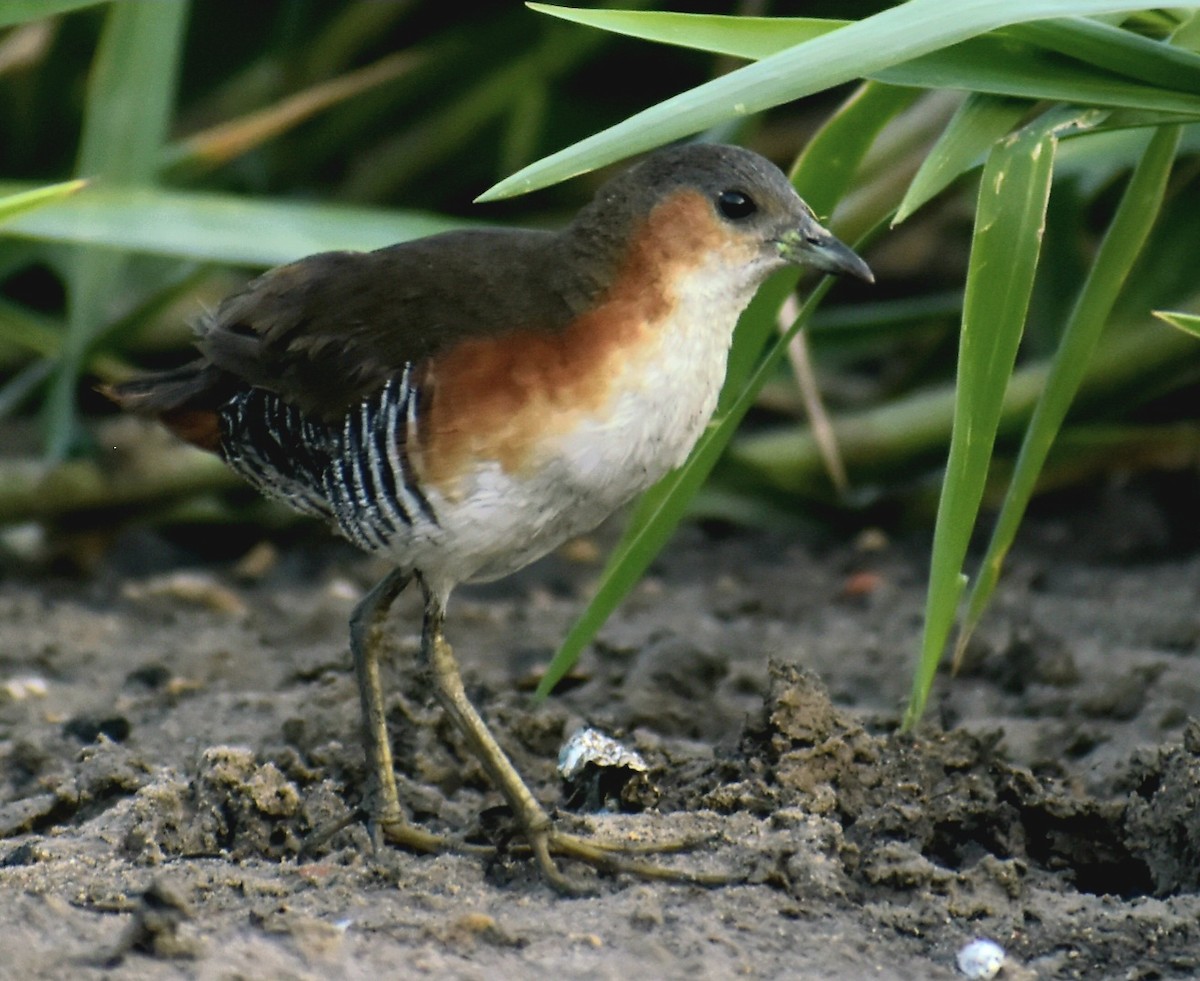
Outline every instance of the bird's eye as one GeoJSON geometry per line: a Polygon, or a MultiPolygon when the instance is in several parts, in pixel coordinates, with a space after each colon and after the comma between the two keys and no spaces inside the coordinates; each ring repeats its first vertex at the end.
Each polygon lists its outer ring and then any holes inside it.
{"type": "Polygon", "coordinates": [[[742,192],[734,190],[726,190],[719,195],[717,200],[718,208],[725,217],[732,220],[744,219],[754,213],[757,209],[757,205],[749,196],[742,192]]]}

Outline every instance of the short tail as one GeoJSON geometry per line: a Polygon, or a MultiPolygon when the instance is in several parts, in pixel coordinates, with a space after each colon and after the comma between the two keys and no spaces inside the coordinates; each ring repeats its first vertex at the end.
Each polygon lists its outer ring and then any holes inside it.
{"type": "Polygon", "coordinates": [[[117,384],[100,386],[99,391],[124,409],[139,414],[157,415],[164,411],[203,404],[214,408],[212,394],[216,380],[213,365],[197,361],[173,370],[140,376],[117,384]]]}
{"type": "Polygon", "coordinates": [[[206,450],[218,452],[220,443],[219,407],[228,397],[221,371],[209,363],[198,361],[173,370],[142,376],[117,384],[100,386],[99,391],[126,411],[155,417],[184,440],[206,450]]]}

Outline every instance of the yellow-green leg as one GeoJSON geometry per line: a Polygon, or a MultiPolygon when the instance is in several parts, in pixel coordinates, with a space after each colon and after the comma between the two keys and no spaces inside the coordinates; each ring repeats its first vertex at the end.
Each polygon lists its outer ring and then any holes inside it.
{"type": "MultiPolygon", "coordinates": [[[[546,810],[540,805],[467,697],[453,652],[443,635],[444,612],[440,602],[422,582],[426,605],[422,641],[422,657],[431,672],[439,702],[468,743],[495,786],[506,799],[543,874],[554,887],[568,894],[581,891],[558,868],[552,856],[559,855],[611,871],[626,872],[646,878],[663,879],[709,885],[729,884],[731,876],[681,872],[627,858],[626,854],[640,850],[618,843],[605,843],[558,831],[546,810]]],[[[690,843],[679,842],[663,847],[652,847],[643,851],[666,851],[687,847],[690,843]]]]}
{"type": "Polygon", "coordinates": [[[363,741],[367,762],[369,783],[366,800],[372,838],[379,847],[382,837],[394,845],[422,852],[450,850],[487,853],[491,850],[466,845],[421,829],[407,822],[400,805],[387,726],[379,661],[385,644],[384,624],[391,605],[411,579],[411,573],[398,569],[392,571],[367,594],[354,610],[350,622],[350,641],[362,707],[363,741]]]}

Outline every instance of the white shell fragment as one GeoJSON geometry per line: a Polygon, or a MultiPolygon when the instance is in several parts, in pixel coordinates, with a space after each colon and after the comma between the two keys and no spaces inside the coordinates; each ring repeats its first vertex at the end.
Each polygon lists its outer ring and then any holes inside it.
{"type": "Polygon", "coordinates": [[[621,743],[599,730],[592,728],[581,728],[572,734],[560,750],[557,769],[562,780],[569,782],[576,778],[588,764],[601,768],[621,768],[640,773],[646,772],[647,766],[643,758],[636,752],[625,748],[621,743]]]}
{"type": "Polygon", "coordinates": [[[571,735],[560,750],[558,768],[562,783],[563,805],[568,809],[587,813],[641,811],[657,803],[658,792],[649,779],[648,766],[642,757],[603,732],[592,728],[582,728],[571,735]]]}
{"type": "Polygon", "coordinates": [[[1005,962],[1006,954],[1001,946],[990,939],[978,938],[963,946],[957,953],[956,962],[960,971],[969,978],[981,981],[988,981],[997,975],[1005,962]]]}

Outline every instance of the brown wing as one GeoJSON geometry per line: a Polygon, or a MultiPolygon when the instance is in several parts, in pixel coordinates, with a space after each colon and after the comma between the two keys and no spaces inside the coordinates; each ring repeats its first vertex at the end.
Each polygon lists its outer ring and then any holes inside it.
{"type": "Polygon", "coordinates": [[[323,417],[336,417],[398,372],[406,363],[419,363],[467,337],[513,328],[556,329],[590,302],[594,288],[555,279],[548,271],[558,237],[551,233],[516,230],[473,230],[448,233],[367,253],[337,252],[318,254],[268,272],[225,301],[202,328],[198,346],[209,364],[245,384],[274,391],[291,403],[323,417]]]}
{"type": "MultiPolygon", "coordinates": [[[[226,299],[198,330],[201,359],[174,371],[140,378],[106,390],[111,398],[130,410],[161,416],[173,428],[180,417],[192,428],[192,412],[209,413],[238,391],[252,386],[272,391],[303,410],[325,419],[336,419],[410,363],[420,363],[466,338],[514,329],[556,330],[592,303],[603,279],[594,262],[562,263],[562,235],[546,232],[498,229],[457,231],[369,252],[332,252],[317,254],[269,271],[226,299]]],[[[205,446],[211,439],[185,435],[191,441],[205,446]]]]}

